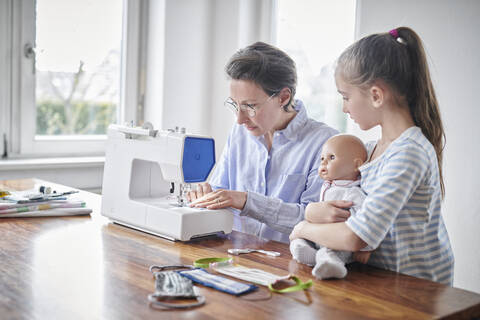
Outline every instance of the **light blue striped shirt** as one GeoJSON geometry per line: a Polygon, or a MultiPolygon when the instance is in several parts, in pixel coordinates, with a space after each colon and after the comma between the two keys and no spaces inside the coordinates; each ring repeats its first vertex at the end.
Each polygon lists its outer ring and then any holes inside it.
{"type": "Polygon", "coordinates": [[[294,226],[304,219],[304,211],[307,203],[319,201],[319,191],[324,181],[318,177],[318,169],[320,161],[320,151],[325,141],[338,132],[325,124],[308,118],[305,108],[300,100],[295,100],[295,107],[297,114],[284,129],[275,132],[272,147],[268,152],[263,136],[256,137],[249,133],[242,125],[234,124],[221,157],[209,181],[213,189],[224,189],[242,191],[247,191],[247,199],[244,209],[240,212],[236,212],[234,219],[234,229],[246,233],[253,234],[262,238],[285,242],[289,241],[288,237],[294,226]]]}
{"type": "MultiPolygon", "coordinates": [[[[377,249],[372,253],[369,264],[382,268],[446,284],[452,286],[454,259],[446,229],[441,214],[441,193],[437,158],[434,148],[418,127],[411,127],[403,132],[379,157],[361,167],[361,186],[367,196],[360,210],[345,223],[370,246],[377,249]]],[[[370,156],[375,146],[375,141],[366,145],[370,156]]]]}

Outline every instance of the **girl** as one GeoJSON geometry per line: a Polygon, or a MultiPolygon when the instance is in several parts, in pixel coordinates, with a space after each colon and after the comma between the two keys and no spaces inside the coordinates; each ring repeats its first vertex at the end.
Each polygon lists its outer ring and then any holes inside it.
{"type": "Polygon", "coordinates": [[[343,110],[365,131],[377,125],[381,125],[381,137],[378,141],[367,144],[368,160],[360,169],[362,179],[361,186],[367,196],[360,210],[346,221],[337,223],[324,223],[338,220],[344,209],[352,203],[334,201],[315,204],[312,210],[307,210],[306,219],[296,226],[289,239],[305,238],[323,246],[338,250],[358,251],[368,245],[375,249],[368,261],[371,265],[446,284],[452,285],[454,260],[447,232],[441,214],[441,203],[444,193],[442,169],[442,153],[444,145],[444,133],[436,96],[433,88],[423,47],[419,36],[410,28],[403,27],[384,33],[371,35],[360,40],[345,50],[339,58],[335,74],[337,89],[344,99],[343,110]]]}

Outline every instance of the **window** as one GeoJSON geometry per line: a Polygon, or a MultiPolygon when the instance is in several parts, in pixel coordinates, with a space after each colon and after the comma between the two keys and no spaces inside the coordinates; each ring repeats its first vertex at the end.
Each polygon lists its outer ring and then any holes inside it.
{"type": "MultiPolygon", "coordinates": [[[[122,29],[122,2],[115,0],[90,1],[66,0],[38,0],[36,4],[35,73],[36,137],[63,135],[105,135],[108,124],[116,122],[120,93],[120,68],[122,29]]],[[[33,56],[33,51],[27,51],[27,55],[33,56]]],[[[26,50],[30,50],[27,43],[26,50]]]]}
{"type": "Polygon", "coordinates": [[[324,1],[310,0],[303,0],[300,5],[298,1],[292,0],[278,0],[277,5],[278,12],[276,34],[277,46],[283,49],[293,58],[297,65],[298,81],[296,97],[303,101],[310,117],[328,124],[344,132],[347,125],[346,118],[341,110],[342,101],[337,92],[333,76],[335,59],[340,55],[342,51],[354,41],[355,13],[355,0],[324,1]]]}
{"type": "Polygon", "coordinates": [[[62,156],[103,154],[107,128],[110,123],[138,120],[137,110],[141,94],[138,89],[142,39],[141,34],[146,6],[139,1],[104,0],[100,1],[65,0],[11,0],[2,5],[12,13],[10,26],[11,38],[11,91],[10,129],[4,130],[10,156],[62,156]]]}

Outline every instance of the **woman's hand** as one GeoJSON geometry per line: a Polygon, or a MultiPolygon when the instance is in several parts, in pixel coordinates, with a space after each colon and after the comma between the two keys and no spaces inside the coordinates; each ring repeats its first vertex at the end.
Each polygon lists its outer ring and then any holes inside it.
{"type": "Polygon", "coordinates": [[[190,207],[202,208],[213,209],[218,209],[230,207],[235,208],[241,210],[244,208],[247,198],[247,193],[245,192],[236,191],[219,189],[215,191],[208,193],[190,203],[190,207]]]}
{"type": "Polygon", "coordinates": [[[331,201],[313,202],[308,204],[305,211],[305,218],[308,222],[315,223],[329,223],[342,222],[346,221],[350,217],[350,213],[348,209],[354,204],[350,201],[336,200],[338,201],[331,201]]]}
{"type": "Polygon", "coordinates": [[[209,193],[212,192],[212,188],[210,184],[206,182],[204,183],[197,184],[196,189],[195,191],[191,191],[186,194],[187,199],[190,203],[191,202],[199,198],[200,198],[209,193]]]}

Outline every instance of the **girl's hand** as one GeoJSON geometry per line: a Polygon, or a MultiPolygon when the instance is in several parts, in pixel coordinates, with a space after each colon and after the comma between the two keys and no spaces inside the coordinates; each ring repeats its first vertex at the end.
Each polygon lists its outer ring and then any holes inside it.
{"type": "Polygon", "coordinates": [[[191,191],[186,194],[187,200],[190,202],[202,197],[207,194],[211,192],[212,192],[212,188],[210,184],[206,182],[204,183],[197,184],[196,191],[191,191]]]}
{"type": "Polygon", "coordinates": [[[298,238],[302,238],[303,229],[308,223],[308,221],[304,220],[303,220],[294,227],[290,235],[289,236],[290,241],[292,241],[298,238]]]}
{"type": "Polygon", "coordinates": [[[312,223],[327,223],[344,222],[350,217],[350,213],[348,209],[354,204],[350,201],[337,200],[335,201],[331,201],[313,202],[308,204],[305,211],[305,219],[312,223]]]}
{"type": "Polygon", "coordinates": [[[236,191],[220,189],[209,193],[201,197],[190,203],[189,207],[201,208],[214,209],[218,209],[230,207],[235,208],[241,210],[244,208],[247,198],[247,193],[245,192],[236,191]]]}
{"type": "Polygon", "coordinates": [[[367,263],[372,253],[372,251],[358,251],[353,253],[353,257],[354,261],[361,262],[359,263],[365,264],[367,263]]]}

